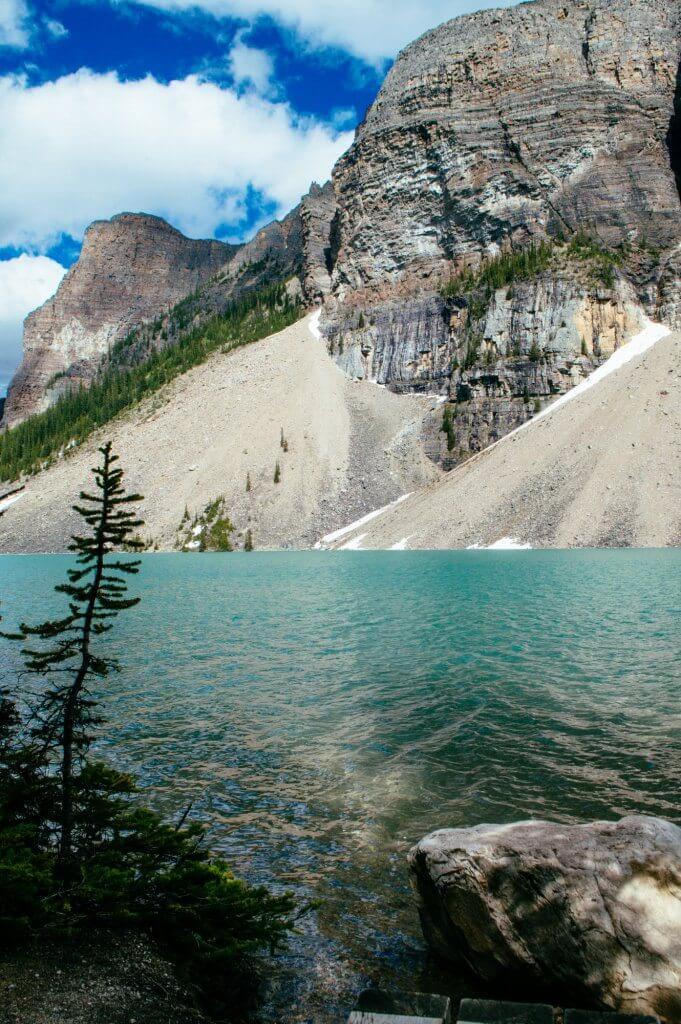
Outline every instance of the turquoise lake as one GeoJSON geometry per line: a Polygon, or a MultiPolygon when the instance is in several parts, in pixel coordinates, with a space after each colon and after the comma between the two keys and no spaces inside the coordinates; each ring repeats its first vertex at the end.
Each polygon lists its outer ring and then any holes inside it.
{"type": "MultiPolygon", "coordinates": [[[[644,812],[681,820],[681,551],[482,552],[327,552],[147,556],[133,588],[143,602],[120,620],[116,636],[124,670],[109,681],[105,711],[111,726],[97,747],[104,757],[137,773],[156,805],[175,816],[192,800],[195,814],[211,822],[213,843],[243,875],[320,901],[273,974],[263,1015],[269,1021],[339,1020],[366,981],[441,989],[446,984],[426,955],[408,888],[404,858],[411,844],[434,828],[539,817],[568,821],[644,812]]],[[[61,604],[50,588],[64,576],[66,556],[1,556],[0,593],[5,627],[46,617],[61,604]]],[[[0,648],[3,681],[17,672],[16,652],[6,644],[0,648]]]]}

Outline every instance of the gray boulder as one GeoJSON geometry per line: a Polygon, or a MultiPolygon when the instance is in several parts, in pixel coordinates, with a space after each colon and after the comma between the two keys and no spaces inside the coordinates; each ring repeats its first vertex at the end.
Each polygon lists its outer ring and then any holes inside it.
{"type": "Polygon", "coordinates": [[[567,825],[538,821],[434,831],[410,851],[409,863],[424,933],[430,944],[445,957],[466,965],[484,981],[511,982],[569,997],[571,1001],[636,1013],[656,1013],[670,1021],[681,1021],[681,828],[661,819],[636,815],[614,822],[567,825]]]}

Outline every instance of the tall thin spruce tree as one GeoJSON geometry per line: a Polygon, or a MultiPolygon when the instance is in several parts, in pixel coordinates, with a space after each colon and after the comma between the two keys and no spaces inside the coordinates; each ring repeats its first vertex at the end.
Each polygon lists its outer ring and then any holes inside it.
{"type": "Polygon", "coordinates": [[[125,494],[122,469],[114,467],[118,460],[109,441],[100,450],[102,463],[93,469],[96,493],[80,492],[80,503],[73,506],[91,530],[86,536],[73,536],[69,549],[77,554],[76,567],[68,570],[68,582],[57,586],[55,590],[68,596],[69,614],[59,619],[46,621],[36,626],[21,624],[20,637],[25,641],[35,638],[47,644],[40,647],[27,646],[22,651],[28,673],[55,680],[40,697],[34,711],[33,740],[55,756],[59,766],[61,797],[58,825],[58,872],[63,882],[70,878],[73,856],[74,796],[78,772],[82,769],[94,728],[100,721],[91,691],[92,683],[119,669],[117,659],[95,648],[94,641],[110,630],[116,615],[138,604],[139,597],[127,597],[127,576],[138,573],[140,562],[120,557],[118,551],[139,549],[143,544],[132,535],[144,522],[131,507],[142,499],[139,494],[125,494]]]}

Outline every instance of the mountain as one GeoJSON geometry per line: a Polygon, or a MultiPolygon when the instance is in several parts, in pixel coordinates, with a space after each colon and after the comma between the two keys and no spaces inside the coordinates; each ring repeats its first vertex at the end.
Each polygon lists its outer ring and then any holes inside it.
{"type": "Polygon", "coordinates": [[[311,299],[322,294],[328,286],[328,272],[325,265],[324,242],[328,235],[332,210],[328,210],[331,186],[313,185],[309,193],[285,219],[266,225],[249,243],[239,246],[187,238],[160,218],[142,214],[123,214],[92,224],[86,232],[80,258],[61,283],[56,295],[27,317],[24,330],[24,359],[10,386],[2,425],[11,427],[54,403],[63,392],[82,382],[89,383],[108,356],[115,343],[136,332],[135,345],[128,348],[138,360],[178,338],[182,331],[225,309],[229,302],[265,284],[303,275],[311,299]],[[180,329],[168,314],[177,304],[190,298],[191,324],[183,321],[180,329]]]}
{"type": "MultiPolygon", "coordinates": [[[[486,11],[452,20],[420,38],[401,52],[351,146],[324,187],[314,185],[295,210],[239,248],[186,240],[166,224],[138,250],[130,241],[139,227],[125,215],[110,222],[111,247],[89,245],[52,300],[27,319],[24,362],[7,399],[6,424],[50,403],[75,380],[89,380],[101,367],[138,365],[167,345],[181,345],[239,298],[279,281],[306,306],[320,305],[319,328],[326,355],[364,395],[393,392],[394,399],[421,403],[400,429],[419,471],[398,478],[410,490],[422,476],[421,454],[429,458],[434,479],[466,462],[478,488],[486,471],[498,473],[497,454],[474,464],[468,461],[565,395],[652,320],[681,330],[681,7],[658,0],[536,0],[506,10],[486,11]],[[172,251],[203,253],[171,274],[166,242],[172,251]],[[126,341],[109,352],[113,338],[126,341]]],[[[371,458],[371,479],[348,477],[322,511],[323,487],[316,491],[319,508],[288,517],[286,529],[262,528],[267,544],[308,544],[314,533],[396,495],[392,438],[382,461],[371,458]]],[[[376,452],[377,402],[368,400],[364,413],[352,414],[352,445],[376,452]]],[[[220,463],[235,505],[241,508],[236,450],[220,463]]],[[[277,398],[265,389],[257,398],[265,422],[279,421],[277,398]]],[[[528,430],[541,460],[558,441],[533,425],[528,430]]],[[[317,419],[304,441],[326,452],[331,441],[317,419]]],[[[242,365],[233,355],[215,354],[210,365],[221,375],[242,365]]],[[[290,360],[286,388],[303,402],[316,402],[314,391],[301,393],[290,360]]],[[[605,543],[648,536],[645,532],[608,530],[598,533],[605,543]]],[[[171,392],[190,420],[181,377],[171,392]]],[[[208,458],[214,435],[193,439],[208,458]]],[[[653,358],[639,362],[642,390],[653,358]]],[[[219,486],[219,476],[207,475],[199,491],[219,486]]],[[[654,430],[667,424],[677,445],[676,425],[654,417],[654,430]]],[[[140,444],[152,419],[136,420],[140,444]]],[[[624,426],[615,416],[607,423],[620,432],[624,426]]],[[[676,536],[667,514],[666,539],[676,536]]],[[[254,357],[253,374],[268,365],[254,357]]],[[[443,531],[455,544],[464,534],[443,531]]],[[[564,466],[578,467],[561,451],[564,466]]],[[[577,490],[585,480],[569,476],[577,490]]],[[[167,523],[158,536],[167,543],[167,523]]]]}
{"type": "Polygon", "coordinates": [[[212,241],[197,241],[186,238],[159,217],[124,213],[106,221],[95,222],[87,230],[79,260],[63,279],[55,296],[26,318],[24,333],[24,359],[9,388],[4,413],[4,425],[11,426],[50,405],[67,386],[90,380],[99,362],[113,344],[138,324],[178,301],[215,273],[235,251],[235,247],[212,241]]]}
{"type": "Polygon", "coordinates": [[[435,405],[432,397],[395,395],[370,383],[351,381],[334,363],[326,349],[310,331],[309,317],[270,337],[226,354],[220,351],[167,386],[161,396],[153,395],[31,480],[3,515],[0,487],[0,552],[63,551],[78,523],[71,506],[93,462],[93,448],[107,436],[120,456],[130,490],[141,491],[147,543],[166,550],[198,543],[203,525],[218,500],[233,527],[232,546],[242,549],[248,529],[256,547],[312,547],[320,537],[437,478],[442,474],[422,450],[419,427],[425,413],[435,405]],[[275,465],[280,464],[280,481],[274,483],[275,465]]]}
{"type": "Polygon", "coordinates": [[[365,549],[398,547],[412,549],[525,546],[552,548],[593,547],[681,547],[681,509],[678,498],[681,481],[681,333],[670,334],[611,375],[532,422],[519,432],[510,435],[365,525],[347,531],[334,545],[365,549]]]}
{"type": "Polygon", "coordinates": [[[332,174],[337,207],[333,228],[333,296],[321,324],[341,365],[353,376],[373,379],[399,390],[435,390],[451,399],[456,446],[448,452],[442,438],[438,455],[450,467],[527,419],[534,403],[564,392],[636,330],[644,314],[678,327],[681,323],[681,207],[678,186],[681,158],[680,86],[681,6],[656,0],[540,0],[501,11],[486,11],[456,19],[424,35],[400,54],[355,140],[332,174]],[[546,240],[557,250],[545,267],[523,277],[507,273],[508,286],[456,287],[460,269],[546,240]],[[585,245],[560,245],[584,235],[585,245]],[[448,299],[441,289],[453,277],[448,299]]]}

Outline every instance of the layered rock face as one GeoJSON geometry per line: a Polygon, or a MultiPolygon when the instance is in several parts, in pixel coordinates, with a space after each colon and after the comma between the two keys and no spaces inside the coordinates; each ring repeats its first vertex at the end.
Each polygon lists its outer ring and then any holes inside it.
{"type": "Polygon", "coordinates": [[[69,381],[89,380],[102,357],[116,341],[138,324],[172,305],[212,275],[233,255],[235,247],[218,242],[188,239],[159,217],[125,213],[106,221],[95,222],[87,230],[79,260],[64,278],[55,296],[26,318],[24,333],[24,359],[8,391],[3,424],[10,426],[47,407],[60,389],[59,374],[68,374],[69,381]]]}
{"type": "Polygon", "coordinates": [[[482,825],[468,829],[443,830],[426,837],[410,853],[410,869],[426,939],[445,957],[464,964],[484,980],[530,986],[530,992],[567,993],[571,1000],[632,1012],[655,1013],[671,1021],[681,1021],[681,829],[667,821],[644,817],[629,817],[615,823],[601,822],[577,826],[532,821],[511,825],[482,825]]]}
{"type": "Polygon", "coordinates": [[[645,314],[678,327],[681,312],[681,206],[677,184],[680,166],[678,77],[681,51],[681,8],[658,0],[540,0],[502,11],[487,11],[454,20],[426,34],[401,53],[348,153],[339,161],[333,176],[337,207],[330,240],[333,261],[332,292],[321,324],[333,353],[345,371],[403,391],[423,390],[474,403],[457,411],[460,456],[440,451],[440,461],[449,466],[526,419],[533,404],[565,389],[631,335],[645,314]],[[441,284],[464,268],[545,239],[568,239],[584,231],[605,251],[625,247],[613,281],[597,281],[565,260],[553,272],[489,295],[486,310],[475,312],[480,359],[462,368],[462,311],[440,297],[441,284]],[[542,369],[523,360],[536,342],[542,351],[542,369]]]}
{"type": "Polygon", "coordinates": [[[127,355],[140,362],[153,350],[177,340],[183,330],[221,312],[231,300],[268,283],[297,277],[306,302],[318,302],[330,287],[327,250],[331,223],[335,208],[330,183],[322,188],[315,184],[301,202],[285,219],[268,224],[243,246],[188,239],[160,218],[126,213],[90,226],[86,233],[80,258],[64,279],[55,296],[26,318],[24,336],[24,359],[10,387],[2,425],[10,427],[49,406],[67,387],[90,380],[114,343],[137,329],[127,355]],[[173,306],[193,296],[181,318],[167,315],[173,306]]]}
{"type": "Polygon", "coordinates": [[[662,0],[543,0],[502,11],[487,11],[457,19],[424,35],[401,53],[348,153],[338,162],[333,178],[338,204],[334,282],[336,292],[402,279],[406,271],[424,276],[441,274],[450,262],[479,255],[509,241],[522,245],[533,236],[592,227],[606,245],[643,238],[663,249],[677,245],[681,236],[681,214],[669,140],[679,68],[681,15],[678,6],[662,0]]]}

